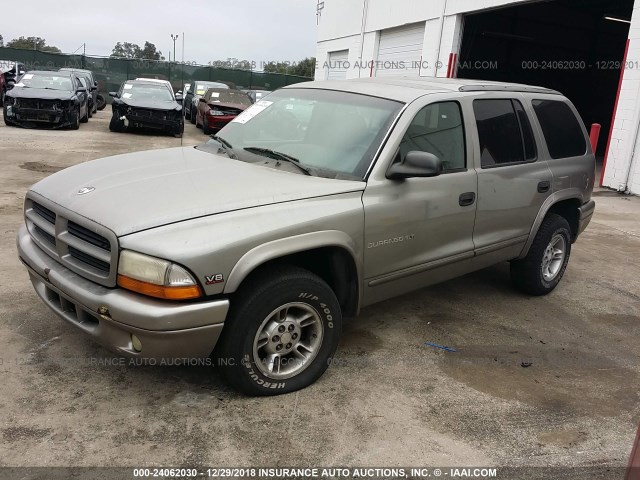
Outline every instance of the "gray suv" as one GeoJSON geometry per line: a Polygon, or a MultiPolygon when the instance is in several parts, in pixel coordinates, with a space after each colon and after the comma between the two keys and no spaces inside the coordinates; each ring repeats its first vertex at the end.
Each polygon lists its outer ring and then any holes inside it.
{"type": "Polygon", "coordinates": [[[18,233],[18,249],[37,294],[54,312],[118,354],[160,362],[167,359],[213,364],[236,389],[251,395],[281,394],[306,387],[323,375],[337,347],[344,318],[355,317],[363,307],[508,260],[515,287],[531,295],[546,295],[557,286],[567,267],[572,246],[592,218],[595,161],[585,129],[573,105],[557,91],[528,86],[460,80],[428,79],[368,79],[304,83],[282,89],[250,107],[203,146],[126,154],[81,164],[57,173],[34,185],[25,196],[25,224],[18,233]]]}

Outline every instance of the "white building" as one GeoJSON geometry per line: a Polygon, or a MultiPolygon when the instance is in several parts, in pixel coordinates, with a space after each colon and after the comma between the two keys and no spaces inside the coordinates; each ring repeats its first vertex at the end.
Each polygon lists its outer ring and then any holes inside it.
{"type": "Polygon", "coordinates": [[[636,6],[632,0],[318,0],[317,80],[377,76],[451,76],[520,82],[555,88],[569,97],[579,110],[587,126],[597,122],[603,126],[597,155],[607,161],[603,176],[603,186],[640,195],[640,1],[636,6]]]}

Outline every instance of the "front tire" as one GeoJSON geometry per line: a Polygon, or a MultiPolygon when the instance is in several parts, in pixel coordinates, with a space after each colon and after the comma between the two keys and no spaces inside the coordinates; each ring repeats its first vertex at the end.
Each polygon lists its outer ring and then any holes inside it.
{"type": "Polygon", "coordinates": [[[78,107],[78,109],[75,113],[69,128],[72,130],[78,130],[80,127],[80,110],[78,107]]]}
{"type": "Polygon", "coordinates": [[[203,132],[205,135],[209,135],[213,133],[213,130],[209,127],[208,123],[208,119],[205,117],[203,117],[203,125],[202,123],[203,132]]]}
{"type": "Polygon", "coordinates": [[[115,113],[114,113],[110,121],[109,128],[110,131],[118,133],[118,132],[122,132],[124,128],[124,124],[122,120],[119,119],[115,113]]]}
{"type": "Polygon", "coordinates": [[[559,215],[551,213],[545,218],[540,227],[526,257],[522,259],[511,262],[511,277],[514,284],[519,290],[530,295],[539,296],[545,295],[554,290],[562,278],[566,270],[570,256],[572,236],[570,227],[566,219],[559,215]]]}
{"type": "Polygon", "coordinates": [[[242,393],[259,396],[284,394],[305,388],[320,378],[328,366],[337,347],[342,327],[342,316],[340,306],[334,292],[322,279],[308,271],[297,267],[282,267],[265,270],[251,278],[233,301],[229,319],[226,323],[215,354],[217,361],[227,382],[242,393]]]}

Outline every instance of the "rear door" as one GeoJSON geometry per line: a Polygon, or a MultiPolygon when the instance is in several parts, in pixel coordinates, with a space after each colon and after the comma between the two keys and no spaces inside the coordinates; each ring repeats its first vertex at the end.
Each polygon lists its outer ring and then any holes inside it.
{"type": "Polygon", "coordinates": [[[477,253],[481,254],[505,248],[512,252],[525,244],[537,215],[545,201],[552,194],[552,175],[542,150],[539,135],[532,127],[531,112],[523,95],[515,94],[508,96],[497,93],[486,93],[473,100],[473,109],[475,117],[476,150],[478,181],[478,201],[476,221],[473,237],[477,253]]]}

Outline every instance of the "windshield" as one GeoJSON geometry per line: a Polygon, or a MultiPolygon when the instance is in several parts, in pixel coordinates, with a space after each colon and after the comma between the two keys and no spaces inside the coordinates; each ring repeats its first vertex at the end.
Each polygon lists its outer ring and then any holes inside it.
{"type": "Polygon", "coordinates": [[[229,89],[228,85],[222,83],[214,82],[197,82],[194,89],[194,94],[196,95],[203,96],[206,92],[208,88],[225,89],[229,89]]]}
{"type": "Polygon", "coordinates": [[[18,87],[24,87],[40,89],[48,89],[66,91],[74,91],[71,77],[67,74],[63,75],[53,72],[51,73],[27,73],[22,76],[20,80],[15,86],[18,87]]]}
{"type": "Polygon", "coordinates": [[[246,105],[248,106],[252,104],[250,97],[246,93],[236,90],[214,89],[209,89],[204,97],[207,103],[228,103],[246,105]]]}
{"type": "Polygon", "coordinates": [[[360,178],[364,178],[385,135],[404,104],[395,101],[351,93],[314,89],[284,89],[275,92],[252,106],[221,130],[218,135],[229,143],[242,160],[241,152],[246,148],[265,148],[288,155],[297,159],[304,165],[321,170],[330,171],[360,178]]]}
{"type": "Polygon", "coordinates": [[[169,102],[174,100],[172,94],[166,86],[162,84],[146,84],[124,83],[121,96],[124,99],[156,101],[162,101],[169,102]]]}

